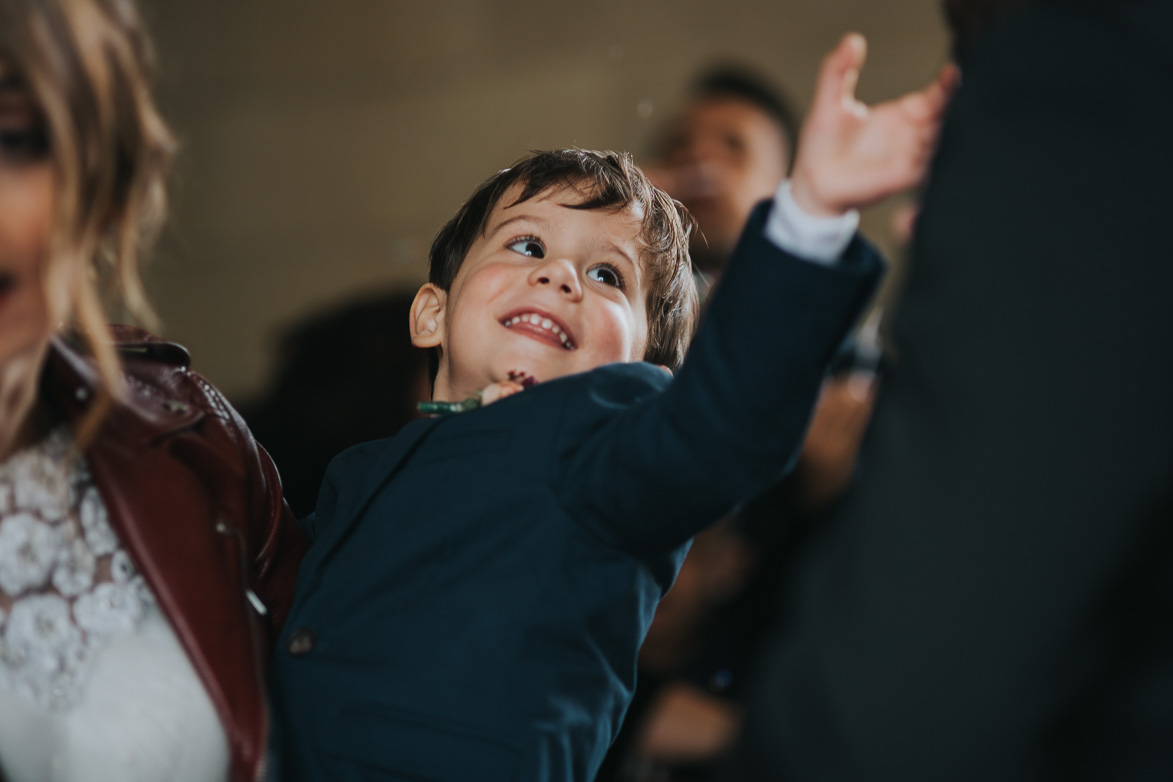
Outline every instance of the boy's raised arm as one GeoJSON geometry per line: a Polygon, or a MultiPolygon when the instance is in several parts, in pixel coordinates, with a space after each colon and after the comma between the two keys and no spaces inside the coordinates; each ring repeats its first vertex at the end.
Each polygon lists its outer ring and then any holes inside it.
{"type": "MultiPolygon", "coordinates": [[[[651,395],[588,431],[567,431],[563,502],[624,545],[642,549],[674,547],[782,474],[799,447],[829,360],[873,292],[880,265],[877,255],[862,240],[849,238],[839,259],[813,258],[765,228],[772,217],[761,207],[751,219],[679,376],[662,394],[651,395]]],[[[863,38],[848,35],[823,63],[812,111],[799,142],[791,203],[813,220],[835,217],[921,181],[930,157],[947,97],[956,81],[956,71],[947,68],[927,89],[869,109],[854,100],[854,88],[864,56],[863,38]]],[[[600,386],[589,399],[608,405],[608,388],[600,386]]],[[[649,366],[643,379],[654,386],[663,382],[649,366]]],[[[644,370],[624,370],[630,379],[644,370]]]]}

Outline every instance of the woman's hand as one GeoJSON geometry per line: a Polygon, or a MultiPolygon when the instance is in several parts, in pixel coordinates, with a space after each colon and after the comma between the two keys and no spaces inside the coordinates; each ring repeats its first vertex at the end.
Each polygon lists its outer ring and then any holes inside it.
{"type": "Polygon", "coordinates": [[[482,389],[480,393],[481,405],[486,406],[494,402],[524,390],[524,386],[520,382],[512,380],[507,380],[490,384],[482,389]]]}
{"type": "Polygon", "coordinates": [[[511,371],[507,380],[493,383],[482,389],[479,393],[481,405],[485,406],[535,385],[537,381],[534,377],[525,372],[511,371]]]}

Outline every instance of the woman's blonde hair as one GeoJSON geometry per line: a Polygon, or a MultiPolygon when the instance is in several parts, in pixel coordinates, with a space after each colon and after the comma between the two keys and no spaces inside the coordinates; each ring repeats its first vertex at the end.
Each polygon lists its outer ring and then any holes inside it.
{"type": "Polygon", "coordinates": [[[77,440],[82,447],[93,436],[121,387],[119,359],[106,334],[103,300],[115,295],[136,318],[152,320],[139,273],[140,252],[154,239],[166,212],[165,178],[175,147],[173,136],[154,105],[148,83],[154,55],[132,0],[0,0],[0,56],[24,83],[44,117],[57,186],[53,233],[44,269],[44,287],[50,318],[74,326],[96,361],[101,382],[93,403],[78,429],[77,440]]]}

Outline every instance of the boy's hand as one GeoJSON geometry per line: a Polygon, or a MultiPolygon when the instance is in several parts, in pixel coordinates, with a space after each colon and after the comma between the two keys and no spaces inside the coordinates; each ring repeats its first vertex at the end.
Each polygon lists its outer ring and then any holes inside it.
{"type": "Polygon", "coordinates": [[[792,193],[799,206],[814,216],[837,216],[917,185],[924,178],[936,141],[944,109],[959,80],[959,71],[952,64],[944,67],[935,81],[922,90],[870,108],[855,99],[855,89],[866,55],[866,41],[861,35],[849,33],[823,61],[817,82],[815,97],[800,137],[792,180],[792,193]]]}

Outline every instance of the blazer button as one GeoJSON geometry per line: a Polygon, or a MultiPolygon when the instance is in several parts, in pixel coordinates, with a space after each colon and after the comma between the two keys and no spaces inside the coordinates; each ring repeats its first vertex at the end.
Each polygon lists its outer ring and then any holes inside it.
{"type": "Polygon", "coordinates": [[[313,631],[308,628],[302,628],[296,629],[290,637],[287,646],[287,651],[294,656],[300,656],[305,655],[312,651],[315,643],[315,637],[313,631]]]}

